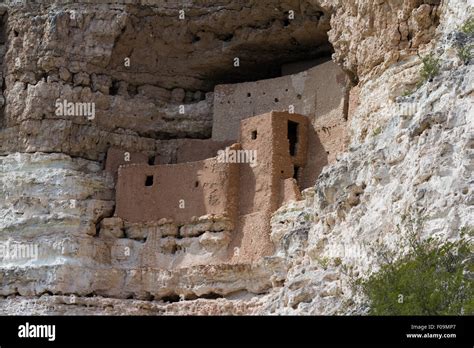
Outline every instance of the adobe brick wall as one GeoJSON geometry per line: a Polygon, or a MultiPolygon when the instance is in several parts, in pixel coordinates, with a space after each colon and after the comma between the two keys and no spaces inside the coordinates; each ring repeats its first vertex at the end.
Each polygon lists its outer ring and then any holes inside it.
{"type": "Polygon", "coordinates": [[[347,77],[340,67],[330,62],[317,67],[317,74],[324,83],[316,86],[317,103],[315,113],[316,116],[312,120],[313,125],[322,143],[328,153],[328,162],[330,163],[334,161],[337,154],[343,150],[341,135],[337,132],[346,129],[349,100],[349,81],[347,77]]]}
{"type": "Polygon", "coordinates": [[[344,151],[347,141],[347,120],[349,101],[349,81],[346,75],[337,65],[332,62],[328,62],[314,68],[318,76],[324,83],[316,85],[315,92],[317,98],[317,102],[315,110],[315,117],[311,117],[314,132],[309,134],[308,139],[309,142],[308,165],[302,173],[300,184],[302,189],[313,187],[323,167],[329,163],[333,163],[336,159],[336,155],[344,151]]]}
{"type": "Polygon", "coordinates": [[[309,119],[302,115],[296,114],[292,114],[285,112],[272,112],[272,127],[274,155],[273,161],[275,168],[275,174],[278,178],[283,179],[292,178],[294,175],[294,166],[305,167],[308,159],[308,131],[309,119]],[[288,137],[288,121],[292,121],[298,124],[298,139],[295,156],[290,156],[289,150],[290,144],[288,137]]]}
{"type": "MultiPolygon", "coordinates": [[[[240,120],[272,111],[288,111],[290,105],[294,105],[294,112],[308,117],[313,127],[308,132],[308,162],[306,168],[301,171],[300,180],[300,187],[304,189],[313,186],[323,167],[335,160],[336,155],[344,150],[348,100],[347,91],[349,82],[345,74],[336,63],[330,61],[321,64],[301,73],[284,76],[278,78],[246,83],[216,86],[214,96],[214,115],[212,139],[218,141],[237,139],[240,120]]],[[[289,66],[285,71],[299,70],[299,66],[289,66]]]]}
{"type": "Polygon", "coordinates": [[[302,195],[301,194],[300,189],[297,184],[296,180],[292,178],[291,178],[286,179],[281,181],[280,192],[280,199],[279,206],[283,206],[282,205],[291,201],[297,201],[302,199],[302,195]]]}
{"type": "Polygon", "coordinates": [[[228,146],[232,145],[233,141],[215,141],[211,139],[172,139],[170,140],[158,140],[157,145],[158,151],[155,156],[147,156],[147,154],[114,147],[108,148],[106,160],[105,170],[114,175],[115,179],[117,178],[118,169],[120,165],[140,163],[148,163],[150,159],[152,164],[158,165],[161,164],[171,164],[193,162],[200,161],[217,156],[218,151],[228,146]],[[129,153],[129,161],[125,161],[125,153],[129,153]]]}
{"type": "Polygon", "coordinates": [[[182,163],[189,162],[198,161],[206,159],[217,156],[218,150],[224,149],[228,146],[232,145],[233,141],[215,141],[211,139],[184,139],[178,146],[177,151],[176,163],[182,163]]]}
{"type": "Polygon", "coordinates": [[[284,112],[273,112],[242,120],[240,128],[240,144],[243,150],[253,150],[257,152],[257,164],[254,168],[248,164],[241,164],[240,170],[239,197],[239,215],[236,231],[231,242],[229,251],[233,262],[248,262],[266,255],[270,255],[273,251],[273,245],[270,239],[270,221],[271,215],[285,198],[289,192],[285,187],[284,181],[294,176],[294,165],[304,166],[306,163],[308,118],[301,115],[284,112]],[[287,137],[287,125],[289,120],[298,123],[298,141],[296,154],[294,157],[290,156],[289,148],[290,144],[287,137]],[[234,253],[234,248],[239,248],[238,256],[234,253]]]}
{"type": "Polygon", "coordinates": [[[239,212],[243,215],[266,209],[275,211],[278,207],[281,180],[294,177],[294,165],[305,166],[307,156],[307,139],[308,120],[305,116],[283,112],[272,112],[241,121],[240,143],[243,150],[253,150],[257,152],[257,164],[254,168],[247,164],[242,164],[240,171],[240,189],[241,191],[239,212]],[[289,142],[287,136],[287,124],[289,120],[299,123],[299,139],[296,156],[291,157],[289,151],[289,142]],[[252,139],[252,134],[256,131],[256,139],[252,139]]]}
{"type": "Polygon", "coordinates": [[[186,139],[157,140],[157,151],[154,160],[154,164],[172,164],[199,161],[217,156],[217,151],[231,145],[235,141],[215,141],[211,139],[186,139]]]}
{"type": "Polygon", "coordinates": [[[117,179],[117,175],[119,166],[122,165],[129,164],[148,163],[148,156],[142,153],[129,151],[114,147],[108,148],[105,167],[105,171],[106,171],[114,175],[115,180],[117,179]],[[124,156],[128,152],[129,156],[124,156]],[[126,161],[127,158],[130,161],[126,161]]]}
{"type": "Polygon", "coordinates": [[[274,246],[270,239],[269,233],[271,229],[270,218],[271,220],[271,213],[267,210],[239,216],[237,223],[237,227],[234,232],[233,237],[229,246],[229,253],[230,257],[228,261],[230,263],[248,263],[263,258],[261,257],[272,255],[274,252],[274,246]]]}
{"type": "Polygon", "coordinates": [[[315,97],[313,92],[313,88],[316,83],[314,74],[310,71],[298,74],[271,79],[245,83],[216,86],[214,95],[213,126],[212,138],[219,141],[228,140],[234,140],[238,139],[240,121],[247,118],[267,113],[273,111],[288,111],[289,105],[294,105],[295,113],[307,115],[314,114],[315,104],[315,97]]]}
{"type": "Polygon", "coordinates": [[[227,214],[235,217],[236,201],[235,188],[237,184],[239,169],[238,165],[230,163],[218,163],[216,157],[207,160],[182,164],[150,166],[146,164],[136,164],[121,166],[119,170],[116,194],[116,210],[115,215],[131,222],[155,221],[164,217],[173,219],[176,223],[187,223],[194,217],[210,214],[227,214]],[[153,186],[145,186],[147,176],[153,176],[153,186]],[[184,208],[180,208],[180,200],[184,201],[184,208]]]}
{"type": "Polygon", "coordinates": [[[214,92],[213,121],[212,139],[217,140],[237,140],[239,133],[239,124],[240,120],[272,111],[289,111],[289,106],[293,104],[295,113],[306,115],[311,119],[323,117],[331,111],[337,109],[342,113],[341,100],[345,98],[346,78],[344,73],[337,64],[329,61],[303,72],[271,79],[237,84],[217,85],[214,92]]]}
{"type": "Polygon", "coordinates": [[[275,195],[272,178],[273,174],[274,142],[274,138],[272,134],[271,114],[269,113],[241,121],[240,134],[240,144],[243,150],[255,151],[257,155],[257,165],[252,168],[248,163],[241,164],[240,177],[240,198],[239,211],[240,215],[244,215],[267,209],[270,205],[275,203],[272,199],[275,195]],[[252,132],[257,131],[256,139],[252,139],[252,132]]]}

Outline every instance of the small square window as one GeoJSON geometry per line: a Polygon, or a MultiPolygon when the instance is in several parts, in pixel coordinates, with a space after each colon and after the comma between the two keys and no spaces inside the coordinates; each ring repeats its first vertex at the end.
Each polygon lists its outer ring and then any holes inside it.
{"type": "Polygon", "coordinates": [[[145,185],[146,186],[148,187],[153,186],[153,176],[146,176],[145,185]]]}
{"type": "Polygon", "coordinates": [[[255,130],[251,132],[251,139],[253,140],[257,139],[257,131],[255,130]]]}

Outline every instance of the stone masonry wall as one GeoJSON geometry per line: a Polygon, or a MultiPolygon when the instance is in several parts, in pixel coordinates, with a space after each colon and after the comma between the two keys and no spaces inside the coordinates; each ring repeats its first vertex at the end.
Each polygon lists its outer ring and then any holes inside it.
{"type": "Polygon", "coordinates": [[[131,222],[137,222],[156,221],[164,217],[170,218],[177,222],[185,223],[191,221],[193,217],[197,217],[209,214],[226,214],[230,217],[234,216],[236,207],[235,198],[233,192],[238,177],[239,169],[237,164],[229,163],[219,163],[216,157],[202,161],[170,165],[150,166],[146,164],[132,164],[119,167],[116,195],[116,216],[131,222]]]}
{"type": "Polygon", "coordinates": [[[289,111],[291,106],[295,112],[309,117],[313,126],[308,135],[309,147],[311,151],[308,164],[302,174],[300,183],[302,188],[310,187],[315,181],[324,166],[335,160],[337,154],[343,150],[347,141],[345,132],[347,115],[348,93],[348,81],[343,71],[333,62],[325,62],[306,71],[273,79],[230,85],[219,85],[215,88],[213,108],[214,115],[212,136],[213,140],[233,140],[238,138],[238,125],[241,119],[272,111],[289,111]]]}
{"type": "Polygon", "coordinates": [[[285,179],[293,178],[295,165],[305,166],[307,158],[307,138],[308,120],[305,116],[283,112],[272,112],[250,118],[241,121],[240,134],[241,146],[243,150],[255,151],[257,158],[257,163],[254,167],[247,163],[240,164],[239,201],[239,215],[234,237],[229,248],[233,262],[246,262],[258,260],[273,253],[273,245],[270,239],[270,221],[272,213],[277,209],[285,194],[282,184],[285,179]],[[290,146],[287,136],[288,122],[290,120],[299,123],[298,132],[299,142],[297,146],[297,152],[295,156],[290,155],[290,146]]]}

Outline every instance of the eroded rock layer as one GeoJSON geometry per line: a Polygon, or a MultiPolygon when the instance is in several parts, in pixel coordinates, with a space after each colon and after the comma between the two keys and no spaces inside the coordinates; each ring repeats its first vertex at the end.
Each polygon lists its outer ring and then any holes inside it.
{"type": "Polygon", "coordinates": [[[251,2],[194,2],[185,7],[185,19],[179,20],[180,5],[168,2],[150,6],[53,1],[29,5],[12,4],[1,9],[4,107],[0,117],[0,240],[5,244],[40,245],[37,259],[1,260],[0,314],[85,314],[364,314],[367,309],[360,294],[353,293],[349,283],[354,277],[363,278],[378,268],[380,249],[403,254],[411,221],[423,217],[422,238],[438,236],[445,240],[459,238],[459,229],[474,225],[473,156],[473,60],[460,60],[457,47],[474,43],[458,29],[472,15],[473,7],[467,1],[373,0],[267,1],[251,2]],[[229,231],[188,227],[186,238],[176,238],[175,227],[162,223],[145,227],[114,220],[114,178],[103,171],[103,159],[108,148],[114,146],[154,155],[171,156],[179,139],[167,144],[169,138],[210,138],[212,120],[212,87],[218,83],[252,81],[275,76],[283,63],[328,55],[327,33],[334,50],[333,59],[343,67],[356,85],[351,89],[348,108],[350,142],[346,151],[324,169],[313,187],[303,192],[303,200],[284,205],[273,215],[271,236],[276,252],[255,263],[220,264],[219,253],[229,231]],[[73,101],[91,99],[98,106],[95,120],[56,116],[55,101],[59,97],[73,101]],[[440,74],[432,80],[420,83],[421,60],[418,55],[434,54],[440,61],[440,74]],[[178,253],[181,245],[192,250],[191,257],[178,253]],[[295,21],[286,21],[289,10],[295,10],[295,21]],[[234,57],[240,58],[242,69],[235,70],[234,57]],[[180,104],[187,112],[179,113],[180,104]],[[130,57],[130,67],[123,64],[130,57]]]}

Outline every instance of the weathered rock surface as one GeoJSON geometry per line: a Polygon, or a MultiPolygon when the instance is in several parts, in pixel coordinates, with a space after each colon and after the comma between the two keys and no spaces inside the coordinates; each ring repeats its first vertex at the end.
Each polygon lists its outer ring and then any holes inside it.
{"type": "Polygon", "coordinates": [[[212,113],[212,95],[206,94],[216,83],[253,79],[278,75],[282,63],[300,58],[308,58],[331,53],[326,36],[330,18],[319,6],[306,3],[300,6],[293,2],[258,1],[247,5],[221,1],[213,5],[202,3],[186,5],[184,11],[184,19],[180,19],[181,5],[175,2],[158,1],[152,6],[127,5],[122,3],[96,4],[90,2],[52,1],[35,4],[10,3],[4,31],[9,44],[3,59],[5,63],[5,116],[0,134],[0,154],[15,152],[59,152],[94,160],[100,159],[110,145],[138,151],[158,152],[154,139],[185,138],[207,138],[211,135],[212,113]],[[91,119],[79,116],[58,116],[56,112],[56,100],[96,104],[95,117],[91,119]],[[288,22],[289,9],[297,10],[300,14],[288,22]],[[236,56],[240,61],[240,67],[233,66],[236,56]]]}
{"type": "Polygon", "coordinates": [[[378,78],[371,78],[357,87],[360,102],[352,115],[352,138],[349,151],[340,156],[335,164],[327,166],[319,178],[314,189],[309,190],[304,201],[281,208],[273,217],[272,236],[278,246],[277,257],[288,265],[284,286],[274,292],[261,309],[261,313],[294,314],[362,314],[367,309],[360,294],[353,292],[350,282],[378,269],[385,251],[400,257],[407,248],[408,234],[415,230],[420,238],[438,237],[444,240],[458,239],[460,228],[474,226],[473,185],[473,144],[474,130],[473,97],[474,76],[472,64],[463,65],[456,53],[452,35],[465,20],[472,7],[463,2],[448,2],[439,10],[444,24],[438,30],[439,40],[429,48],[441,61],[441,73],[431,81],[424,84],[409,96],[401,97],[405,90],[411,90],[419,78],[420,63],[418,57],[412,57],[381,71],[378,78]],[[418,231],[415,225],[418,220],[423,220],[418,231]]]}
{"type": "Polygon", "coordinates": [[[321,0],[322,6],[332,10],[331,27],[329,38],[335,49],[334,59],[349,72],[356,81],[360,79],[366,81],[379,75],[388,67],[413,55],[425,44],[429,43],[433,39],[442,9],[440,9],[440,0],[427,1],[421,0],[388,1],[383,0],[379,1],[373,0],[365,1],[321,0]]]}
{"type": "Polygon", "coordinates": [[[38,249],[34,257],[9,258],[2,252],[2,269],[0,295],[38,295],[44,293],[85,295],[95,293],[111,297],[126,298],[130,296],[141,298],[176,296],[204,296],[211,293],[226,295],[237,291],[266,292],[271,286],[270,275],[263,264],[222,265],[216,264],[230,241],[228,229],[232,228],[224,218],[210,217],[199,220],[194,225],[182,226],[178,240],[178,227],[161,220],[156,226],[136,226],[111,217],[113,210],[113,181],[110,175],[104,173],[97,163],[81,159],[73,159],[63,154],[17,154],[1,157],[2,171],[0,175],[0,206],[2,213],[0,243],[4,246],[35,244],[38,249]]]}
{"type": "Polygon", "coordinates": [[[261,298],[247,299],[245,294],[237,294],[231,299],[218,298],[191,300],[186,300],[175,302],[171,302],[136,300],[124,300],[95,296],[91,297],[69,296],[56,296],[44,295],[39,297],[12,296],[0,302],[0,313],[11,315],[243,315],[256,314],[261,305],[261,298]]]}
{"type": "Polygon", "coordinates": [[[292,1],[267,1],[244,5],[223,1],[208,5],[201,3],[186,8],[186,25],[178,25],[179,6],[162,4],[152,8],[124,5],[44,2],[36,5],[10,5],[5,33],[10,43],[4,58],[6,107],[0,121],[0,242],[40,244],[38,258],[0,261],[0,314],[364,314],[366,309],[360,294],[353,293],[349,283],[353,277],[364,277],[377,268],[381,249],[400,254],[404,252],[411,219],[425,219],[420,237],[458,238],[459,228],[474,225],[473,158],[473,62],[462,62],[457,55],[457,31],[472,12],[472,5],[465,1],[315,0],[303,2],[294,22],[285,22],[285,13],[298,5],[292,1]],[[272,218],[272,239],[276,246],[276,254],[253,264],[219,264],[219,248],[226,243],[227,228],[218,231],[209,226],[179,228],[170,222],[148,227],[134,226],[113,217],[113,178],[102,171],[101,159],[110,145],[172,157],[179,139],[169,146],[157,139],[189,137],[204,138],[210,135],[212,96],[203,97],[215,83],[270,77],[279,63],[325,52],[325,31],[335,49],[334,58],[359,84],[352,89],[349,114],[351,141],[347,151],[323,170],[314,187],[303,193],[304,200],[283,206],[272,218]],[[95,100],[97,107],[96,120],[58,118],[54,113],[54,103],[60,94],[72,100],[95,100]],[[435,54],[441,61],[441,73],[408,96],[400,97],[418,83],[421,63],[416,53],[435,54]],[[242,69],[235,71],[232,63],[235,56],[241,57],[242,69]],[[194,252],[188,255],[179,252],[178,243],[194,252]],[[180,102],[189,112],[178,114],[180,102]],[[128,68],[123,63],[128,56],[132,65],[128,68]]]}

